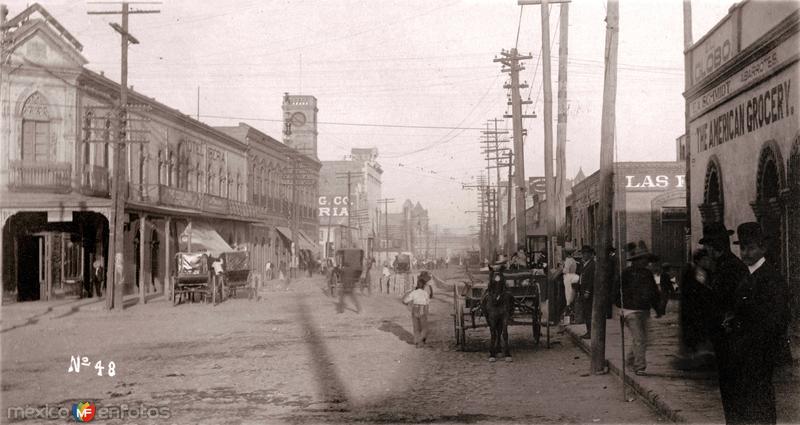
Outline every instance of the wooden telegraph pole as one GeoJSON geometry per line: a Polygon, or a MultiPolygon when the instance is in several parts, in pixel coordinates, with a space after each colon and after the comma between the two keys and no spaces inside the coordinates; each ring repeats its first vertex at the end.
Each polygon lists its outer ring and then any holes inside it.
{"type": "Polygon", "coordinates": [[[515,47],[509,51],[501,50],[501,58],[495,58],[493,62],[500,62],[504,67],[501,71],[510,73],[511,82],[503,87],[511,90],[511,97],[512,115],[504,115],[505,118],[512,118],[513,128],[514,156],[514,173],[517,190],[515,197],[516,202],[515,215],[517,233],[516,242],[517,247],[524,246],[526,239],[525,197],[526,189],[524,166],[523,128],[522,123],[522,118],[535,118],[536,114],[522,115],[522,105],[533,103],[529,100],[521,101],[519,89],[528,87],[527,83],[519,84],[519,72],[525,69],[520,61],[533,58],[531,55],[519,55],[515,47]]]}
{"type": "Polygon", "coordinates": [[[384,227],[385,231],[384,234],[385,244],[384,251],[385,255],[385,259],[388,264],[389,256],[388,252],[389,248],[389,243],[388,220],[388,204],[396,201],[392,198],[383,198],[378,200],[377,199],[377,203],[382,203],[384,206],[384,215],[385,213],[384,222],[384,227]]]}
{"type": "MultiPolygon", "coordinates": [[[[554,203],[555,207],[555,229],[559,245],[563,246],[565,242],[566,178],[566,166],[565,162],[567,127],[567,81],[568,47],[569,3],[560,4],[559,43],[558,90],[558,113],[556,137],[557,141],[556,154],[556,174],[554,203]]],[[[550,259],[555,265],[556,259],[550,259]]]]}
{"type": "Polygon", "coordinates": [[[596,374],[605,373],[606,307],[608,303],[609,278],[614,267],[608,255],[609,249],[612,245],[613,205],[614,192],[613,183],[613,157],[615,141],[615,113],[617,74],[617,60],[619,21],[618,0],[608,0],[606,21],[607,25],[606,37],[605,74],[603,105],[601,128],[601,152],[599,176],[600,180],[600,235],[597,250],[595,290],[592,312],[591,361],[591,373],[596,374]]]}
{"type": "MultiPolygon", "coordinates": [[[[546,222],[546,228],[548,240],[547,247],[548,262],[555,263],[554,255],[555,251],[552,241],[555,234],[555,217],[564,213],[564,211],[557,211],[555,188],[553,174],[553,156],[552,97],[550,35],[549,26],[550,22],[549,6],[550,0],[519,0],[518,5],[528,5],[541,4],[542,48],[542,70],[544,101],[543,105],[544,115],[544,157],[546,204],[547,217],[546,222]]],[[[553,0],[552,2],[559,2],[559,0],[553,0]]],[[[569,0],[561,0],[565,2],[569,0]]]]}
{"type": "Polygon", "coordinates": [[[353,247],[352,238],[352,224],[351,217],[354,212],[351,207],[351,178],[353,173],[352,171],[348,171],[343,173],[336,173],[337,178],[347,178],[347,206],[348,210],[347,221],[347,247],[349,248],[353,247]]]}
{"type": "Polygon", "coordinates": [[[121,65],[120,96],[118,114],[116,122],[116,139],[113,162],[114,166],[111,192],[112,206],[109,222],[109,265],[114,264],[107,268],[107,281],[106,308],[121,311],[123,307],[122,299],[123,295],[124,264],[123,260],[124,246],[124,209],[127,192],[127,179],[125,167],[125,159],[127,155],[127,133],[128,95],[127,91],[128,63],[128,43],[139,44],[138,40],[128,32],[128,19],[130,14],[161,13],[157,10],[129,10],[129,2],[121,2],[121,11],[101,11],[87,12],[91,15],[104,15],[109,14],[122,15],[122,24],[110,23],[111,27],[121,35],[121,65]]]}

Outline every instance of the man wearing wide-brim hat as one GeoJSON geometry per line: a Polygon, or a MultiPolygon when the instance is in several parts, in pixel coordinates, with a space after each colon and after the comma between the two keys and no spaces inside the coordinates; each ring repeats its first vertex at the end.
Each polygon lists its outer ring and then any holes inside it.
{"type": "Polygon", "coordinates": [[[748,222],[737,226],[738,241],[733,243],[739,245],[742,260],[749,270],[749,278],[744,280],[736,289],[733,315],[725,323],[730,336],[730,350],[731,377],[733,393],[727,398],[733,399],[732,407],[726,411],[726,421],[741,423],[776,423],[775,397],[772,377],[779,355],[785,348],[787,327],[790,319],[788,303],[789,291],[786,282],[774,266],[765,259],[766,241],[759,223],[748,222]]]}
{"type": "Polygon", "coordinates": [[[725,329],[723,325],[725,319],[733,314],[733,308],[736,299],[735,292],[738,285],[750,275],[747,266],[730,251],[730,236],[734,233],[725,227],[724,223],[715,222],[704,224],[703,229],[703,236],[699,241],[709,253],[709,257],[712,261],[712,269],[710,273],[709,285],[711,289],[711,298],[705,301],[706,307],[701,309],[706,312],[705,329],[711,340],[715,353],[721,397],[727,422],[734,422],[740,414],[739,410],[746,409],[747,403],[743,403],[736,398],[737,377],[736,365],[731,362],[730,348],[731,336],[725,329]]]}
{"type": "Polygon", "coordinates": [[[622,271],[619,290],[615,295],[615,304],[620,308],[624,325],[629,329],[633,342],[627,354],[626,364],[632,366],[636,375],[645,375],[647,366],[646,353],[648,323],[650,318],[650,309],[656,310],[656,318],[664,314],[659,292],[653,274],[647,267],[653,257],[643,240],[637,243],[627,243],[627,258],[631,264],[622,271]]]}

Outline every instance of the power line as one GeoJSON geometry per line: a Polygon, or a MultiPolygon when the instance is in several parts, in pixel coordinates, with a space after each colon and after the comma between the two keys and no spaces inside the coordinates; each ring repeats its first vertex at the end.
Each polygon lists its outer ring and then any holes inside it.
{"type": "MultiPolygon", "coordinates": [[[[479,130],[482,129],[477,127],[439,126],[413,125],[387,124],[361,123],[333,122],[319,121],[316,124],[348,126],[373,127],[398,128],[427,129],[467,130],[479,130]]],[[[224,119],[234,119],[254,121],[283,122],[283,119],[276,119],[234,116],[210,115],[201,114],[200,117],[224,119]]]]}

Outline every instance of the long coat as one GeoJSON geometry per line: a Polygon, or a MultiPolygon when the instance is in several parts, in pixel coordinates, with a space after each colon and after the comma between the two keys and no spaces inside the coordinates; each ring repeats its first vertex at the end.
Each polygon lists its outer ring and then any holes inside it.
{"type": "Polygon", "coordinates": [[[740,283],[735,292],[735,303],[732,320],[729,321],[729,357],[732,373],[732,388],[733,406],[731,418],[725,417],[729,422],[740,423],[776,423],[774,388],[772,382],[773,371],[782,348],[790,317],[788,304],[789,292],[786,282],[775,268],[766,262],[740,283]]]}
{"type": "Polygon", "coordinates": [[[584,263],[580,273],[580,292],[578,295],[582,301],[582,309],[584,321],[589,322],[591,321],[593,303],[596,262],[594,258],[584,263]]]}

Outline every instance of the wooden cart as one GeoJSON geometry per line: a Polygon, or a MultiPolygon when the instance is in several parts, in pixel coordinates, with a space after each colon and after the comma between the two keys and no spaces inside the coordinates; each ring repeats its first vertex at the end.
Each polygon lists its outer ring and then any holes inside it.
{"type": "Polygon", "coordinates": [[[217,285],[209,259],[208,255],[204,253],[196,253],[178,252],[175,257],[175,271],[172,277],[172,289],[173,305],[177,305],[183,300],[195,299],[197,294],[202,301],[210,301],[215,305],[221,298],[221,285],[217,285]]]}
{"type": "MultiPolygon", "coordinates": [[[[534,343],[539,344],[541,333],[540,289],[544,283],[544,277],[534,273],[534,270],[506,271],[502,272],[506,280],[507,289],[514,297],[514,312],[508,326],[518,325],[531,326],[534,343]]],[[[478,273],[472,273],[470,282],[464,282],[463,286],[454,285],[454,310],[453,321],[455,341],[459,348],[463,350],[466,348],[467,330],[488,327],[481,304],[482,299],[488,288],[488,274],[478,273]]]]}
{"type": "Polygon", "coordinates": [[[229,298],[236,295],[238,289],[244,289],[248,291],[248,299],[257,299],[257,282],[250,278],[250,260],[248,251],[233,251],[220,253],[223,273],[217,277],[222,286],[222,292],[225,298],[229,298]]]}

